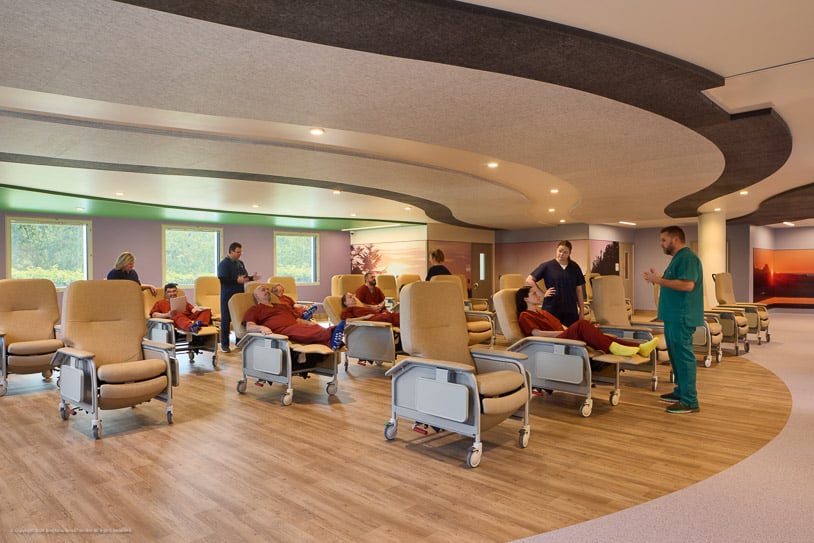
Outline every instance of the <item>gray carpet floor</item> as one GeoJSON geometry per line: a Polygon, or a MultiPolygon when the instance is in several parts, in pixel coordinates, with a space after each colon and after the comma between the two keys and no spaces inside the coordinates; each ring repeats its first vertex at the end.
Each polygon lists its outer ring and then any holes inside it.
{"type": "Polygon", "coordinates": [[[814,350],[810,342],[814,335],[814,310],[777,309],[770,312],[771,341],[759,346],[751,340],[751,352],[743,356],[773,371],[790,389],[793,405],[787,424],[774,440],[743,461],[701,482],[663,497],[617,513],[522,540],[535,543],[630,542],[688,543],[693,542],[728,543],[801,542],[814,541],[814,350]]]}

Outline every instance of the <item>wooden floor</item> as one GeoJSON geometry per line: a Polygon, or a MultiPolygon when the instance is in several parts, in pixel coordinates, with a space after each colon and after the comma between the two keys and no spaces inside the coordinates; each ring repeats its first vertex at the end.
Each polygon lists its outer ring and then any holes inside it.
{"type": "Polygon", "coordinates": [[[507,541],[577,523],[657,498],[713,475],[755,452],[780,431],[790,412],[790,394],[772,373],[744,359],[726,356],[721,364],[697,371],[702,412],[690,415],[668,415],[656,395],[670,390],[667,367],[661,367],[659,392],[650,392],[649,381],[640,374],[624,375],[621,403],[613,408],[606,401],[608,388],[596,387],[593,414],[587,419],[577,415],[578,398],[562,393],[532,400],[531,440],[528,449],[517,448],[518,421],[508,421],[484,434],[484,456],[478,469],[465,468],[465,455],[472,441],[446,432],[422,436],[410,430],[410,421],[401,420],[396,440],[388,442],[383,437],[383,423],[389,419],[390,384],[382,368],[354,365],[340,374],[338,395],[327,397],[324,376],[295,381],[294,405],[280,406],[281,386],[250,387],[244,396],[235,391],[240,372],[240,354],[221,355],[220,369],[215,371],[203,355],[194,366],[181,358],[181,386],[176,389],[174,424],[167,426],[162,403],[154,401],[137,408],[103,412],[103,440],[92,440],[89,415],[81,413],[65,422],[58,417],[56,387],[36,376],[12,376],[8,395],[0,399],[0,541],[210,542],[237,541],[439,541],[507,541]]]}

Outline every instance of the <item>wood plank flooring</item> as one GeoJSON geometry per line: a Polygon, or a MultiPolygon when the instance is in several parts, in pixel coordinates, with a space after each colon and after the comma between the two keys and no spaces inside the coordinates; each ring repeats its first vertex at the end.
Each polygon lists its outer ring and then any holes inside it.
{"type": "Polygon", "coordinates": [[[176,388],[174,424],[167,426],[162,403],[154,401],[137,408],[103,412],[103,439],[92,440],[89,415],[81,412],[67,422],[60,420],[55,383],[44,383],[39,376],[11,376],[8,396],[0,398],[0,541],[210,542],[235,541],[439,541],[507,541],[570,525],[657,498],[713,475],[755,452],[782,429],[791,408],[789,391],[771,372],[744,359],[726,355],[720,365],[697,370],[702,412],[690,415],[667,415],[657,395],[670,390],[668,367],[659,367],[659,392],[650,392],[648,379],[641,374],[624,373],[621,403],[613,408],[606,402],[608,388],[596,387],[593,413],[589,419],[578,416],[579,398],[561,393],[532,400],[531,440],[528,449],[517,448],[518,421],[508,421],[485,433],[482,464],[475,470],[465,468],[465,457],[472,440],[445,432],[424,437],[410,430],[410,421],[401,420],[396,440],[385,441],[382,424],[390,418],[390,384],[381,367],[350,365],[348,373],[341,369],[338,395],[327,397],[325,377],[295,380],[294,405],[280,406],[281,385],[256,387],[250,379],[247,394],[239,395],[235,388],[240,372],[240,353],[220,356],[220,369],[214,370],[204,354],[194,366],[181,357],[181,386],[176,388]]]}

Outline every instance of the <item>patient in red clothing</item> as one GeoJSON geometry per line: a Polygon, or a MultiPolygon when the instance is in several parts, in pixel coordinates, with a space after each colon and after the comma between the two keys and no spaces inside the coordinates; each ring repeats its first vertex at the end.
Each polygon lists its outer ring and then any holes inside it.
{"type": "Polygon", "coordinates": [[[659,340],[655,338],[643,343],[638,343],[606,335],[596,326],[585,320],[578,320],[566,328],[560,322],[557,318],[547,311],[540,309],[542,300],[538,291],[527,286],[519,288],[515,297],[518,314],[518,323],[525,336],[542,336],[562,338],[582,341],[595,349],[620,356],[630,356],[637,354],[646,357],[656,348],[659,340]]]}
{"type": "Polygon", "coordinates": [[[342,308],[341,319],[359,319],[368,320],[376,322],[387,322],[397,327],[400,327],[400,315],[397,313],[392,313],[382,307],[373,307],[362,304],[357,300],[354,294],[350,292],[346,292],[342,298],[342,308]]]}
{"type": "Polygon", "coordinates": [[[292,307],[284,303],[272,304],[270,288],[262,284],[256,288],[253,294],[256,304],[247,311],[243,318],[247,331],[265,334],[277,333],[287,336],[294,342],[306,344],[323,344],[335,350],[341,348],[345,321],[341,321],[336,327],[324,327],[312,321],[304,320],[297,315],[292,307]]]}

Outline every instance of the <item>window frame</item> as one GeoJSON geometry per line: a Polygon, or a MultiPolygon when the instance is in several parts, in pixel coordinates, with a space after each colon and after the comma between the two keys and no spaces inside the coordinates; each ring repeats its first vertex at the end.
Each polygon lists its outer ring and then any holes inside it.
{"type": "MultiPolygon", "coordinates": [[[[92,279],[93,273],[92,219],[73,219],[38,217],[14,216],[5,216],[6,246],[6,264],[5,277],[12,279],[13,260],[12,235],[12,228],[15,223],[19,223],[39,225],[64,225],[83,226],[85,230],[84,235],[85,255],[84,270],[84,280],[92,279]]],[[[63,292],[66,286],[60,286],[51,278],[45,277],[44,278],[53,281],[58,292],[63,292]]]]}
{"type": "MultiPolygon", "coordinates": [[[[186,225],[182,226],[171,224],[162,224],[162,233],[161,237],[162,245],[162,286],[169,282],[167,271],[167,231],[187,231],[217,233],[217,238],[214,249],[214,268],[210,275],[217,275],[217,265],[220,259],[223,248],[223,228],[210,226],[198,226],[186,225]]],[[[194,284],[179,284],[179,287],[186,287],[193,288],[194,284]]]]}
{"type": "Polygon", "coordinates": [[[275,231],[274,236],[274,262],[273,267],[275,276],[282,276],[287,274],[281,273],[277,266],[280,261],[277,251],[279,246],[278,239],[281,237],[302,237],[311,239],[312,255],[312,281],[297,281],[297,286],[318,286],[320,282],[320,234],[316,232],[275,231]]]}

